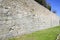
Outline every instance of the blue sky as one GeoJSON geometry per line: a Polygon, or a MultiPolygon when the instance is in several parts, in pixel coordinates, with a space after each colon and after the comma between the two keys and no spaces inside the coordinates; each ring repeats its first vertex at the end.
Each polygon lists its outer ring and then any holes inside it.
{"type": "Polygon", "coordinates": [[[55,10],[57,15],[60,16],[60,0],[47,0],[45,1],[51,5],[52,12],[54,10],[55,10]]]}

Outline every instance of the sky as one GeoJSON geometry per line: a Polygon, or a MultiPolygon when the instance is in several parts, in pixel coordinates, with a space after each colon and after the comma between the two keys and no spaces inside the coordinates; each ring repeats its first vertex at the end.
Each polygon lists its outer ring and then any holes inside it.
{"type": "Polygon", "coordinates": [[[51,9],[52,12],[53,10],[57,12],[56,13],[60,18],[60,0],[46,0],[46,1],[49,5],[50,3],[51,9]]]}

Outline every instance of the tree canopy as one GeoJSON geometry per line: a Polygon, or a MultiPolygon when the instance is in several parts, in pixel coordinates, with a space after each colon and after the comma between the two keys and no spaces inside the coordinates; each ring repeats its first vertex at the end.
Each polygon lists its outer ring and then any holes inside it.
{"type": "Polygon", "coordinates": [[[45,0],[34,0],[45,7],[50,10],[51,10],[51,6],[45,2],[47,1],[45,0]]]}

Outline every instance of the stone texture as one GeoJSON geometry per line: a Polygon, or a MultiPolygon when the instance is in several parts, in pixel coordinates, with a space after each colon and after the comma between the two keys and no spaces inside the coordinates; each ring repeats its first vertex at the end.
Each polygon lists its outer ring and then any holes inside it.
{"type": "Polygon", "coordinates": [[[60,34],[58,35],[56,40],[60,40],[60,34]]]}
{"type": "Polygon", "coordinates": [[[55,16],[57,15],[51,12],[47,9],[41,5],[40,5],[36,2],[33,0],[3,0],[1,1],[0,2],[0,38],[1,40],[5,40],[5,38],[10,37],[21,35],[29,33],[40,30],[53,27],[59,25],[59,20],[58,16],[55,16]]]}

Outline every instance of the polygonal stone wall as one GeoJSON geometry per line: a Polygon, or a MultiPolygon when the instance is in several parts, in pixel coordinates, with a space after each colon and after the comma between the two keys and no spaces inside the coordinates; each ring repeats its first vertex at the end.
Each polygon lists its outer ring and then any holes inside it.
{"type": "Polygon", "coordinates": [[[59,25],[59,20],[58,16],[55,16],[57,15],[51,12],[47,9],[44,7],[40,5],[36,2],[33,0],[4,0],[0,2],[0,33],[1,31],[0,35],[0,39],[1,39],[5,40],[2,38],[10,37],[14,36],[21,35],[29,33],[40,30],[53,27],[59,25]]]}

